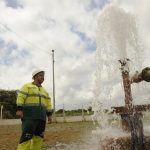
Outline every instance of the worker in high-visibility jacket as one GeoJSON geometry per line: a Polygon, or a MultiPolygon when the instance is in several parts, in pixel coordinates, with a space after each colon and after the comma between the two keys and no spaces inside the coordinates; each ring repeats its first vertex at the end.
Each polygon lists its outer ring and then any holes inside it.
{"type": "Polygon", "coordinates": [[[19,144],[18,145],[18,149],[16,150],[41,150],[41,146],[43,141],[44,134],[46,123],[46,115],[48,118],[48,123],[51,123],[52,121],[52,117],[51,100],[47,91],[43,88],[41,84],[43,83],[44,79],[44,71],[42,70],[36,70],[32,75],[33,82],[25,84],[18,92],[18,95],[16,103],[17,103],[17,107],[16,116],[19,118],[21,118],[22,124],[22,133],[19,144]]]}

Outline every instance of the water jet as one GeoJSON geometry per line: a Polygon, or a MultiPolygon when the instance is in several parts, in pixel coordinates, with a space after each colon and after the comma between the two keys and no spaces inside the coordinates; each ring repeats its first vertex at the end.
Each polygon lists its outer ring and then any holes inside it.
{"type": "MultiPolygon", "coordinates": [[[[107,118],[108,114],[113,113],[118,114],[121,119],[121,124],[122,132],[125,133],[125,136],[117,136],[119,137],[111,136],[107,136],[101,137],[101,150],[109,150],[116,149],[126,150],[130,149],[135,150],[148,150],[150,145],[150,136],[145,136],[143,132],[143,123],[142,119],[143,115],[143,111],[150,111],[150,104],[134,104],[134,99],[136,99],[132,97],[132,92],[130,78],[130,70],[139,70],[141,67],[142,58],[142,54],[143,50],[140,44],[140,38],[138,32],[137,25],[134,16],[129,13],[127,13],[122,9],[111,5],[104,8],[99,17],[98,24],[97,47],[97,52],[96,56],[97,60],[97,84],[96,86],[95,97],[100,101],[95,103],[95,116],[97,116],[99,122],[102,130],[109,127],[107,118]],[[120,64],[121,76],[119,69],[119,62],[120,64]],[[120,102],[120,99],[125,100],[120,102]],[[96,108],[99,104],[99,109],[96,108]],[[116,104],[113,103],[116,102],[116,104]]],[[[113,131],[113,127],[111,130],[113,131]]]]}

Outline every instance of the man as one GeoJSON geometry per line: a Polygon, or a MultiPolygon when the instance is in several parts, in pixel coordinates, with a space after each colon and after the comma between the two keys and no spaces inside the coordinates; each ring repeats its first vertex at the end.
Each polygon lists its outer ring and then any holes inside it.
{"type": "Polygon", "coordinates": [[[41,146],[43,141],[44,134],[46,122],[46,114],[48,118],[48,123],[51,123],[52,120],[51,115],[52,117],[51,104],[51,100],[47,91],[43,88],[41,84],[43,83],[44,79],[44,71],[42,70],[36,70],[32,75],[33,82],[25,84],[18,92],[18,95],[16,103],[17,103],[17,107],[16,116],[19,118],[21,118],[22,124],[22,133],[18,147],[18,150],[41,150],[41,146]]]}
{"type": "Polygon", "coordinates": [[[143,80],[147,82],[150,82],[150,68],[148,67],[147,67],[143,69],[141,73],[138,73],[138,70],[131,78],[131,83],[137,83],[143,81],[143,80]]]}

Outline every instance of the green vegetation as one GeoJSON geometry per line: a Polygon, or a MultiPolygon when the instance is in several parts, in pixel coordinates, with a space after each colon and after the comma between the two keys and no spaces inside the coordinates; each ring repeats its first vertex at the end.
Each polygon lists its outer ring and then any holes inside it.
{"type": "Polygon", "coordinates": [[[15,118],[16,105],[15,102],[16,104],[16,100],[17,92],[15,90],[7,91],[9,90],[0,90],[0,105],[3,105],[3,118],[15,118]]]}
{"type": "MultiPolygon", "coordinates": [[[[79,109],[75,110],[64,110],[65,116],[81,116],[82,114],[82,109],[79,109]]],[[[93,111],[88,109],[88,110],[83,109],[84,116],[85,115],[92,115],[94,112],[93,111]]],[[[59,109],[61,110],[56,111],[56,116],[58,117],[62,117],[63,115],[63,109],[59,109]]]]}

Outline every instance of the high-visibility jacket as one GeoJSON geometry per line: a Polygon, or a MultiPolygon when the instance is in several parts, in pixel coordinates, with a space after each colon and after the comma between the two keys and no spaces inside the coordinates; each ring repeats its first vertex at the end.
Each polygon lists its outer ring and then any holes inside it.
{"type": "Polygon", "coordinates": [[[18,95],[16,103],[17,103],[17,107],[22,109],[23,113],[23,119],[39,119],[46,120],[46,114],[47,114],[51,112],[51,98],[49,96],[48,92],[41,86],[39,87],[32,83],[27,83],[18,91],[18,95]]]}

